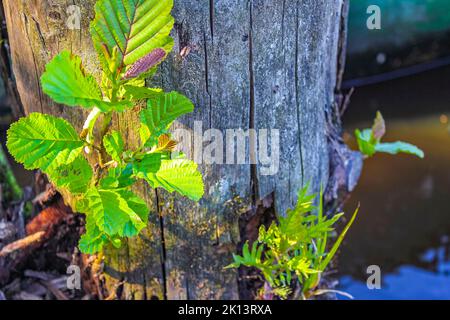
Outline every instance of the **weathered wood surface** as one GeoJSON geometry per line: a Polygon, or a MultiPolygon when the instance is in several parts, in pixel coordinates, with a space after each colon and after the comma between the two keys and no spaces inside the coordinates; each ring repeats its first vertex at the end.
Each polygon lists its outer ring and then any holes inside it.
{"type": "MultiPolygon", "coordinates": [[[[196,112],[177,123],[177,127],[194,129],[194,121],[202,121],[204,131],[211,128],[222,130],[225,136],[225,129],[280,129],[280,163],[278,173],[272,176],[263,176],[259,165],[201,165],[205,179],[206,197],[198,204],[142,187],[138,191],[145,196],[152,208],[152,218],[147,231],[137,239],[128,241],[128,245],[120,251],[106,251],[105,258],[107,288],[125,279],[121,297],[128,299],[160,298],[177,299],[184,298],[195,299],[238,298],[237,277],[235,271],[224,271],[239,240],[238,220],[240,215],[254,206],[258,200],[273,193],[276,210],[281,213],[295,202],[298,189],[310,180],[315,191],[328,182],[329,170],[325,114],[333,105],[337,70],[339,35],[344,0],[300,0],[296,1],[252,0],[175,0],[174,16],[177,22],[173,34],[175,41],[174,52],[163,66],[155,82],[167,90],[177,90],[191,98],[196,106],[196,112]]],[[[35,0],[3,0],[15,73],[21,98],[26,114],[35,111],[49,113],[69,119],[79,128],[83,114],[79,110],[55,105],[40,91],[39,80],[45,65],[60,50],[68,48],[82,57],[91,72],[98,67],[87,27],[93,16],[93,1],[35,0]],[[68,5],[80,5],[82,11],[81,30],[69,30],[66,26],[68,5]]],[[[139,139],[132,131],[136,128],[136,110],[115,118],[115,124],[128,138],[129,145],[133,145],[139,139]]],[[[198,150],[190,149],[193,156],[198,150]]]]}

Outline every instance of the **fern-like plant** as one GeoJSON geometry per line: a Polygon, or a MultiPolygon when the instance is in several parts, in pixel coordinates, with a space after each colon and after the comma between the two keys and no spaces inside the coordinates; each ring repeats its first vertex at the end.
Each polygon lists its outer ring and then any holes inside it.
{"type": "Polygon", "coordinates": [[[177,118],[194,110],[191,100],[176,92],[165,93],[160,89],[145,88],[145,79],[154,74],[158,65],[164,60],[173,47],[173,40],[169,35],[175,22],[171,14],[174,0],[99,0],[95,7],[95,16],[90,29],[93,41],[102,69],[102,76],[100,85],[83,67],[81,58],[68,51],[63,51],[49,62],[41,79],[43,91],[57,103],[89,109],[90,113],[80,135],[67,120],[39,113],[33,113],[13,124],[8,132],[7,147],[16,160],[24,165],[26,169],[41,169],[60,191],[69,195],[77,211],[86,214],[86,232],[78,243],[82,252],[92,254],[100,251],[107,242],[119,248],[122,237],[134,237],[147,225],[149,210],[145,202],[131,190],[138,179],[143,179],[153,188],[162,188],[170,192],[177,192],[195,201],[201,200],[204,191],[202,177],[195,163],[180,156],[171,156],[176,143],[170,138],[169,128],[177,118]],[[140,113],[140,147],[129,151],[120,133],[109,129],[113,113],[129,110],[144,99],[147,105],[140,113]],[[94,134],[94,129],[99,121],[99,134],[94,134]],[[92,161],[92,154],[96,160],[92,161]]]}
{"type": "Polygon", "coordinates": [[[252,267],[258,269],[263,275],[265,283],[260,296],[265,297],[277,296],[285,300],[291,293],[293,289],[298,289],[299,297],[306,298],[325,293],[331,290],[317,290],[320,280],[320,276],[326,269],[339,248],[347,232],[357,216],[357,209],[342,232],[328,251],[329,238],[334,231],[333,227],[343,214],[338,214],[328,219],[323,212],[323,193],[320,194],[320,201],[317,207],[313,204],[317,196],[308,194],[308,187],[304,187],[298,194],[298,201],[294,209],[288,210],[285,216],[279,216],[278,223],[274,222],[268,228],[261,226],[259,232],[259,238],[250,246],[248,242],[243,245],[242,255],[233,254],[234,263],[225,268],[252,267]]]}

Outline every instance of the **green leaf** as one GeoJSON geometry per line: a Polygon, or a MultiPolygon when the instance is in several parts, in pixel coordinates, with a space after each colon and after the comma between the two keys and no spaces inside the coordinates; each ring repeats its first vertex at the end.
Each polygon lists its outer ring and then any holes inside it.
{"type": "Polygon", "coordinates": [[[153,99],[159,97],[165,93],[160,89],[157,89],[137,86],[125,85],[124,88],[125,92],[124,94],[127,99],[132,100],[153,99]]]}
{"type": "Polygon", "coordinates": [[[111,236],[118,234],[122,231],[125,225],[129,220],[128,213],[130,210],[126,202],[117,192],[110,190],[98,190],[92,187],[85,196],[88,201],[88,214],[92,215],[98,228],[103,232],[111,236]]]}
{"type": "Polygon", "coordinates": [[[118,162],[122,162],[122,155],[124,151],[124,142],[119,132],[115,131],[114,131],[110,134],[105,136],[103,140],[104,146],[107,152],[112,158],[114,160],[118,162]]]}
{"type": "Polygon", "coordinates": [[[132,192],[127,190],[121,190],[117,192],[127,201],[129,208],[135,212],[137,216],[134,215],[130,217],[130,221],[127,222],[124,227],[123,236],[128,237],[133,237],[139,234],[140,231],[147,225],[148,221],[149,209],[144,200],[139,197],[132,192]]]}
{"type": "Polygon", "coordinates": [[[12,125],[8,131],[7,147],[9,151],[19,163],[23,163],[26,169],[32,170],[39,168],[45,172],[53,163],[62,164],[68,164],[75,160],[81,152],[83,147],[84,143],[78,136],[74,128],[65,120],[47,115],[37,113],[33,113],[26,117],[21,119],[12,125]]]}
{"type": "Polygon", "coordinates": [[[64,188],[74,194],[85,193],[89,187],[93,174],[92,169],[87,160],[80,154],[75,160],[68,164],[63,162],[65,161],[64,157],[58,157],[46,171],[51,181],[59,188],[64,188]]]}
{"type": "Polygon", "coordinates": [[[362,132],[358,129],[356,129],[355,134],[359,148],[360,152],[365,155],[369,157],[373,156],[376,152],[375,148],[376,144],[377,143],[372,140],[372,130],[370,129],[363,130],[362,132]]]}
{"type": "Polygon", "coordinates": [[[280,231],[288,236],[296,240],[304,239],[308,234],[307,226],[306,221],[307,218],[305,214],[311,212],[316,209],[313,203],[316,196],[315,194],[308,194],[309,185],[308,184],[298,192],[298,199],[295,208],[292,210],[287,210],[286,217],[279,217],[279,225],[280,231]]]}
{"type": "Polygon", "coordinates": [[[192,200],[199,201],[202,197],[204,193],[204,186],[201,173],[197,169],[197,164],[191,161],[183,159],[179,159],[177,160],[163,160],[161,163],[161,167],[157,173],[148,173],[145,178],[153,188],[161,187],[171,193],[175,191],[182,195],[187,197],[192,200]]]}
{"type": "Polygon", "coordinates": [[[111,244],[117,249],[120,249],[122,245],[122,240],[120,238],[116,238],[111,240],[111,244]]]}
{"type": "Polygon", "coordinates": [[[87,215],[86,220],[86,232],[81,237],[79,244],[79,249],[85,254],[94,254],[100,252],[103,248],[104,244],[108,242],[108,237],[103,233],[100,230],[96,224],[94,219],[92,215],[87,215]]]}
{"type": "Polygon", "coordinates": [[[140,115],[141,123],[141,127],[140,131],[141,139],[144,144],[151,138],[150,144],[157,144],[158,142],[157,138],[161,135],[166,133],[172,123],[179,117],[193,111],[194,107],[193,103],[186,97],[176,92],[172,92],[148,100],[147,108],[143,110],[140,115]]]}
{"type": "Polygon", "coordinates": [[[242,256],[233,254],[234,263],[224,268],[227,269],[234,268],[238,268],[242,265],[249,267],[261,267],[261,259],[264,247],[258,245],[257,241],[253,242],[251,252],[250,250],[248,240],[243,246],[242,252],[242,256]]]}
{"type": "Polygon", "coordinates": [[[425,155],[423,151],[416,146],[405,142],[397,141],[399,142],[389,143],[381,143],[376,146],[376,151],[390,154],[395,155],[401,153],[403,153],[415,155],[420,158],[424,158],[425,155]]]}
{"type": "Polygon", "coordinates": [[[310,267],[311,265],[311,261],[304,257],[300,256],[296,256],[289,260],[287,264],[290,269],[294,271],[298,275],[296,276],[302,277],[302,276],[307,278],[310,274],[318,273],[319,272],[315,270],[310,267]]]}
{"type": "Polygon", "coordinates": [[[157,48],[163,48],[167,53],[170,52],[173,46],[173,39],[168,36],[173,28],[174,20],[170,13],[173,6],[173,0],[101,0],[96,3],[95,9],[96,15],[94,20],[91,24],[91,33],[95,47],[102,62],[108,59],[107,55],[112,55],[114,48],[117,48],[120,61],[120,65],[130,66],[150,53],[157,48]],[[105,53],[105,46],[108,51],[105,53]]]}
{"type": "Polygon", "coordinates": [[[385,122],[381,113],[377,111],[377,115],[375,120],[372,129],[366,129],[361,132],[358,128],[355,133],[360,152],[369,157],[373,156],[376,152],[380,152],[387,153],[395,155],[395,154],[404,153],[415,155],[420,158],[424,158],[424,152],[417,147],[411,144],[404,142],[399,141],[392,143],[381,143],[381,140],[384,136],[386,132],[386,127],[385,122]]]}
{"type": "Polygon", "coordinates": [[[117,178],[109,176],[103,177],[105,178],[100,179],[99,186],[100,184],[101,189],[107,190],[110,189],[115,189],[119,188],[119,182],[117,178]]]}
{"type": "MultiPolygon", "coordinates": [[[[86,214],[90,214],[93,215],[94,220],[100,231],[110,236],[126,236],[129,232],[129,223],[131,223],[135,229],[140,231],[147,225],[140,217],[149,212],[139,212],[139,214],[133,210],[138,208],[134,199],[130,204],[128,201],[130,194],[123,190],[106,190],[91,188],[85,195],[85,203],[78,208],[84,210],[86,214]]],[[[138,207],[142,210],[144,207],[138,207]]]]}
{"type": "Polygon", "coordinates": [[[56,102],[70,106],[80,106],[86,108],[91,108],[96,107],[105,112],[113,110],[122,111],[131,106],[130,101],[125,101],[114,103],[103,101],[102,94],[98,85],[94,77],[86,73],[82,65],[81,58],[70,53],[69,51],[65,50],[53,58],[53,60],[46,65],[46,70],[41,79],[43,91],[56,102]]]}
{"type": "Polygon", "coordinates": [[[161,154],[157,153],[154,153],[150,154],[145,154],[142,159],[138,160],[136,160],[132,163],[134,175],[138,178],[145,179],[147,175],[153,173],[157,173],[158,171],[161,167],[161,154]]]}
{"type": "Polygon", "coordinates": [[[132,164],[128,164],[124,167],[119,166],[115,168],[110,168],[106,177],[99,182],[104,184],[106,189],[111,188],[123,188],[128,187],[133,185],[137,181],[133,177],[133,168],[132,164]]]}

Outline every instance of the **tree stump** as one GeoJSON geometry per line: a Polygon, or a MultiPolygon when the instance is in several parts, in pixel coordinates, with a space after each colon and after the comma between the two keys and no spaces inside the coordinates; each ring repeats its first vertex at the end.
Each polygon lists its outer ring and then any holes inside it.
{"type": "MultiPolygon", "coordinates": [[[[295,203],[298,189],[310,181],[313,192],[327,185],[331,173],[326,113],[335,114],[335,92],[339,86],[339,75],[342,68],[341,52],[346,20],[346,0],[299,0],[295,1],[255,0],[175,0],[174,15],[176,22],[173,34],[175,41],[174,51],[160,69],[153,83],[167,90],[177,90],[192,99],[197,107],[195,113],[177,122],[176,127],[192,130],[201,123],[203,130],[218,129],[225,135],[226,129],[263,130],[279,129],[279,147],[279,168],[275,175],[266,175],[260,161],[247,161],[243,164],[201,164],[206,187],[205,197],[197,204],[159,190],[155,191],[142,185],[136,191],[147,200],[152,210],[148,229],[140,236],[131,240],[120,250],[107,249],[104,254],[104,285],[111,292],[117,289],[119,299],[239,299],[237,272],[230,270],[224,271],[223,267],[229,264],[240,240],[239,219],[244,212],[255,212],[262,199],[271,195],[276,213],[282,214],[295,203]]],[[[81,56],[89,72],[97,72],[99,66],[89,33],[89,24],[94,15],[94,0],[4,0],[3,4],[9,32],[9,42],[18,89],[25,113],[41,112],[63,117],[80,129],[86,113],[78,109],[57,105],[42,93],[39,80],[47,62],[62,49],[69,49],[81,56]],[[69,5],[77,5],[81,11],[81,29],[72,31],[67,25],[70,15],[69,5]]],[[[114,118],[114,127],[123,133],[130,147],[137,143],[137,113],[135,109],[114,118]]],[[[199,147],[203,142],[193,134],[190,141],[182,141],[181,146],[196,159],[201,159],[199,147]]],[[[247,142],[246,151],[252,150],[247,142]]],[[[210,142],[204,141],[205,148],[210,142]]]]}

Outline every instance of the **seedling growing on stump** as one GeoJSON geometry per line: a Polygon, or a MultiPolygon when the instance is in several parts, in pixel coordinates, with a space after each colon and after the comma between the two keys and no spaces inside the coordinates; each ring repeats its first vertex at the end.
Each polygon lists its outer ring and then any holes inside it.
{"type": "Polygon", "coordinates": [[[82,252],[92,254],[100,251],[107,242],[119,248],[122,238],[136,236],[147,225],[149,210],[145,201],[132,192],[132,187],[139,179],[143,179],[153,188],[162,188],[170,192],[176,192],[195,201],[201,200],[204,190],[202,177],[195,163],[186,159],[182,156],[172,157],[175,142],[171,139],[169,128],[177,118],[193,111],[194,107],[190,100],[177,92],[166,93],[159,89],[145,88],[145,79],[154,74],[158,65],[164,60],[173,47],[173,39],[169,37],[175,21],[171,15],[174,0],[138,0],[132,1],[110,0],[99,0],[95,7],[96,16],[90,27],[93,42],[102,68],[101,85],[83,67],[81,58],[68,51],[63,51],[47,64],[46,70],[41,79],[43,91],[56,102],[72,107],[76,106],[91,110],[80,134],[67,120],[39,113],[33,113],[12,125],[8,132],[7,146],[11,154],[29,170],[41,169],[62,193],[70,195],[77,211],[86,214],[86,232],[78,243],[82,252]],[[140,113],[140,147],[128,150],[120,133],[109,129],[113,113],[126,112],[143,100],[148,104],[140,113]],[[94,130],[100,118],[99,134],[95,135],[94,130]],[[96,155],[93,162],[91,154],[96,155]]]}

